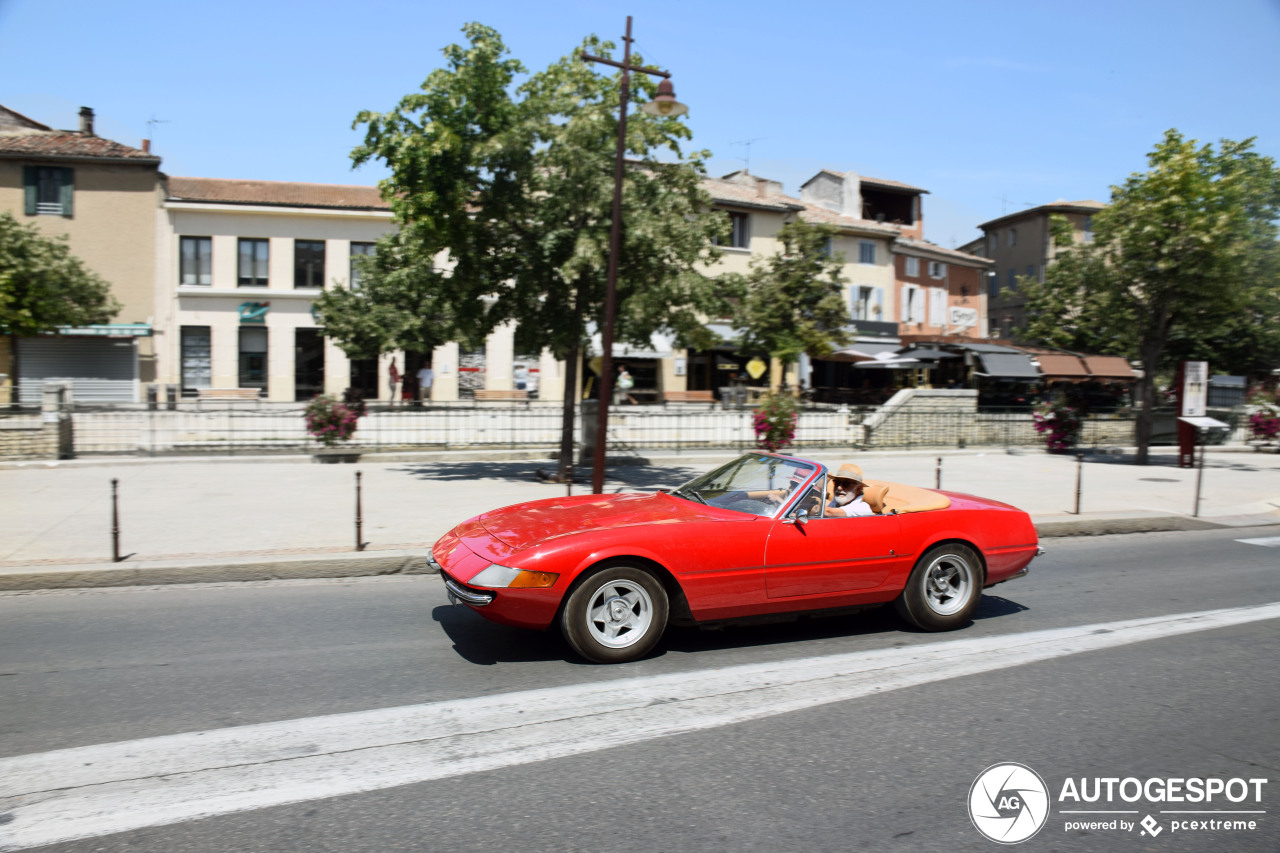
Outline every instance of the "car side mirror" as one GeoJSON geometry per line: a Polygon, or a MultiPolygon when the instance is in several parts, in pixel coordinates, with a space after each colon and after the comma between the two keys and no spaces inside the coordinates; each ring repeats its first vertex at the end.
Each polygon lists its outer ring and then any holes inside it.
{"type": "Polygon", "coordinates": [[[802,526],[809,518],[808,509],[801,508],[797,508],[790,513],[784,521],[784,523],[794,523],[802,526]]]}

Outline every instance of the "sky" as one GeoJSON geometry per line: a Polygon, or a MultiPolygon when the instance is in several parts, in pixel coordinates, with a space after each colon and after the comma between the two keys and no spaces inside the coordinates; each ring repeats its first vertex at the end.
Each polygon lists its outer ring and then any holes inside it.
{"type": "Polygon", "coordinates": [[[490,0],[228,1],[206,4],[151,0],[0,0],[0,103],[46,125],[75,129],[81,105],[95,109],[97,134],[136,146],[148,137],[169,175],[373,185],[387,173],[379,163],[352,170],[348,153],[362,138],[351,122],[360,110],[387,111],[443,63],[440,48],[462,40],[461,25],[474,20],[499,30],[513,55],[534,71],[573,51],[588,33],[619,41],[630,13],[636,48],[647,63],[668,70],[694,133],[694,147],[712,151],[708,173],[719,176],[746,166],[798,196],[802,182],[824,168],[902,181],[929,190],[924,203],[926,238],[951,248],[978,236],[981,222],[1053,200],[1109,199],[1111,186],[1146,166],[1146,155],[1171,127],[1201,142],[1256,137],[1256,151],[1280,159],[1280,0],[1150,0],[865,2],[652,0],[646,3],[490,0]]]}

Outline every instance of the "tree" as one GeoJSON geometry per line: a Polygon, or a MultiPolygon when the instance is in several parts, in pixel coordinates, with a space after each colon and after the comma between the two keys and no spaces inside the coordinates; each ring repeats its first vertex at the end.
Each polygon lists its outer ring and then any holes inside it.
{"type": "MultiPolygon", "coordinates": [[[[108,282],[87,268],[81,260],[71,253],[66,238],[47,238],[33,225],[21,224],[10,212],[0,212],[0,333],[9,338],[15,390],[19,374],[17,338],[52,332],[63,326],[81,326],[109,322],[121,307],[111,294],[108,282]]],[[[15,392],[13,403],[18,404],[15,392]]]]}
{"type": "MultiPolygon", "coordinates": [[[[457,339],[477,346],[500,323],[516,321],[516,350],[534,353],[545,348],[568,363],[560,466],[566,474],[571,462],[576,371],[593,324],[602,316],[606,283],[620,77],[594,74],[574,52],[516,86],[515,78],[524,68],[508,54],[496,31],[473,23],[464,28],[471,46],[445,48],[449,68],[432,72],[421,89],[388,115],[361,113],[356,122],[368,124],[366,142],[352,154],[357,163],[379,158],[393,173],[382,185],[401,231],[380,241],[358,291],[328,291],[318,303],[326,331],[350,354],[365,356],[411,345],[424,348],[457,339]]],[[[694,345],[711,343],[699,319],[722,305],[714,283],[703,271],[719,254],[712,243],[728,226],[700,185],[706,151],[684,157],[679,143],[692,135],[680,120],[631,114],[628,120],[616,340],[647,344],[653,331],[665,330],[694,345]]],[[[639,76],[631,81],[634,104],[652,95],[653,85],[639,76]]],[[[615,46],[591,36],[581,48],[606,57],[615,46]]]]}
{"type": "Polygon", "coordinates": [[[365,141],[350,154],[355,166],[377,159],[391,167],[391,176],[379,183],[384,198],[391,204],[398,231],[379,240],[373,260],[363,262],[360,288],[328,288],[315,305],[325,333],[352,357],[370,357],[399,349],[426,352],[453,339],[475,346],[501,321],[491,310],[494,297],[515,274],[516,234],[510,226],[523,217],[533,165],[533,147],[527,122],[510,93],[523,67],[508,51],[497,31],[473,22],[463,27],[469,45],[444,47],[446,67],[431,72],[418,92],[405,96],[390,113],[360,112],[352,126],[366,126],[365,141]]]}
{"type": "Polygon", "coordinates": [[[1171,130],[1148,156],[1149,171],[1130,175],[1123,185],[1112,188],[1111,205],[1094,216],[1094,242],[1066,248],[1046,271],[1044,283],[1023,280],[1030,320],[1024,334],[1030,339],[1044,344],[1140,357],[1144,370],[1138,385],[1137,464],[1147,464],[1158,371],[1171,369],[1178,358],[1209,354],[1222,332],[1244,324],[1252,311],[1276,311],[1277,271],[1276,220],[1280,213],[1280,174],[1273,159],[1252,151],[1252,140],[1221,142],[1217,151],[1171,130]]]}
{"type": "Polygon", "coordinates": [[[771,257],[754,259],[743,283],[743,293],[736,312],[736,323],[744,329],[743,347],[763,349],[785,366],[796,361],[801,353],[820,357],[849,342],[844,329],[850,316],[842,294],[845,280],[842,274],[843,256],[829,250],[835,230],[829,226],[796,220],[783,226],[777,236],[784,249],[771,257]]]}
{"type": "MultiPolygon", "coordinates": [[[[538,146],[529,215],[521,225],[521,267],[514,286],[501,295],[494,308],[516,321],[516,348],[528,351],[545,347],[567,364],[560,463],[562,477],[571,467],[576,370],[590,332],[603,315],[606,293],[621,75],[602,76],[580,61],[582,51],[608,58],[616,46],[592,36],[576,50],[529,80],[520,88],[538,146]]],[[[705,271],[721,254],[713,243],[728,232],[728,218],[713,209],[701,182],[709,152],[697,151],[685,158],[679,143],[692,137],[688,126],[676,118],[655,117],[633,110],[628,115],[626,149],[628,159],[622,194],[622,237],[618,270],[615,340],[648,347],[654,331],[670,332],[682,345],[710,346],[714,338],[701,321],[725,311],[724,295],[705,271]]],[[[653,94],[654,85],[641,74],[631,78],[631,103],[641,104],[653,94]]]]}

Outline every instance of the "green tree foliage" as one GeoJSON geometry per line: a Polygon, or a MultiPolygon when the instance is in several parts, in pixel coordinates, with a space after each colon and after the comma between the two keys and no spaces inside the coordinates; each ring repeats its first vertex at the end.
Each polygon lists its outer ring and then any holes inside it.
{"type": "MultiPolygon", "coordinates": [[[[10,212],[0,212],[0,334],[10,337],[11,369],[15,377],[20,376],[16,338],[51,332],[62,326],[80,326],[109,322],[121,307],[111,294],[108,282],[87,268],[70,250],[65,238],[47,238],[33,225],[21,224],[10,212]]],[[[13,406],[18,405],[16,392],[13,397],[13,406]]]]}
{"type": "MultiPolygon", "coordinates": [[[[358,164],[375,158],[389,165],[393,176],[381,184],[401,231],[380,241],[357,291],[329,290],[318,303],[326,332],[351,354],[364,357],[402,347],[423,350],[453,339],[477,346],[500,323],[516,321],[516,351],[536,352],[544,348],[568,362],[562,466],[570,462],[576,368],[590,329],[604,314],[621,76],[598,73],[580,59],[580,50],[608,57],[616,46],[591,36],[579,49],[517,85],[523,66],[511,58],[495,30],[471,23],[464,28],[470,46],[445,48],[447,67],[430,74],[419,93],[407,96],[391,114],[361,113],[356,122],[367,126],[366,142],[352,154],[358,164]]],[[[690,345],[710,344],[700,316],[723,313],[724,297],[703,270],[719,256],[712,239],[727,232],[727,219],[713,210],[701,183],[707,151],[685,155],[680,146],[692,133],[679,119],[648,116],[631,109],[628,120],[615,339],[645,345],[654,331],[668,331],[690,345]]],[[[642,75],[632,76],[631,105],[649,100],[655,85],[642,75]]]]}
{"type": "Polygon", "coordinates": [[[1276,220],[1280,213],[1280,174],[1273,159],[1253,152],[1251,140],[1202,146],[1171,129],[1148,156],[1149,171],[1132,174],[1122,186],[1113,187],[1110,207],[1094,216],[1094,242],[1068,247],[1060,223],[1057,238],[1062,249],[1041,283],[1023,279],[1030,324],[1023,332],[1028,339],[1045,344],[1140,358],[1146,371],[1139,383],[1138,464],[1147,463],[1156,372],[1171,369],[1179,359],[1196,356],[1214,361],[1246,350],[1256,357],[1275,345],[1278,273],[1276,220]],[[1243,331],[1246,343],[1231,337],[1243,331]]]}
{"type": "Polygon", "coordinates": [[[796,220],[783,226],[778,235],[783,251],[770,257],[754,259],[743,283],[744,290],[734,320],[744,331],[743,349],[762,349],[785,364],[795,362],[801,353],[820,357],[849,342],[844,329],[850,317],[843,296],[843,256],[828,249],[835,230],[828,226],[796,220]]]}
{"type": "Polygon", "coordinates": [[[509,53],[496,30],[470,23],[463,28],[469,44],[445,47],[446,67],[431,72],[418,92],[406,95],[390,113],[360,112],[352,126],[366,126],[365,140],[351,155],[356,166],[377,159],[390,167],[392,174],[379,185],[395,216],[398,232],[379,240],[374,261],[363,261],[361,286],[358,290],[330,289],[316,302],[324,332],[353,357],[368,357],[400,348],[424,352],[453,339],[475,346],[502,320],[492,312],[492,298],[516,272],[518,225],[524,218],[533,163],[532,135],[519,104],[511,96],[516,76],[525,70],[509,53]]]}
{"type": "Polygon", "coordinates": [[[29,336],[56,330],[60,326],[79,326],[109,322],[121,307],[111,294],[109,283],[85,267],[82,261],[71,253],[65,238],[50,238],[42,235],[35,226],[22,224],[9,212],[0,212],[0,335],[29,336]]]}

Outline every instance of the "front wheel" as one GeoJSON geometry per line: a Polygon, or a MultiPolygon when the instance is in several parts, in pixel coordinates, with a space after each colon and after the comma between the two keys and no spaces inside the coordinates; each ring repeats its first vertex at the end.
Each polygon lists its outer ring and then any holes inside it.
{"type": "Polygon", "coordinates": [[[655,646],[665,629],[668,615],[668,598],[662,583],[648,571],[628,566],[613,566],[587,577],[570,595],[561,615],[561,631],[574,650],[588,660],[599,663],[620,663],[640,658],[655,646]]]}
{"type": "Polygon", "coordinates": [[[902,593],[895,603],[899,616],[921,630],[936,632],[956,629],[968,623],[980,600],[982,587],[982,569],[978,555],[969,546],[958,544],[943,544],[930,549],[917,562],[902,593]]]}

